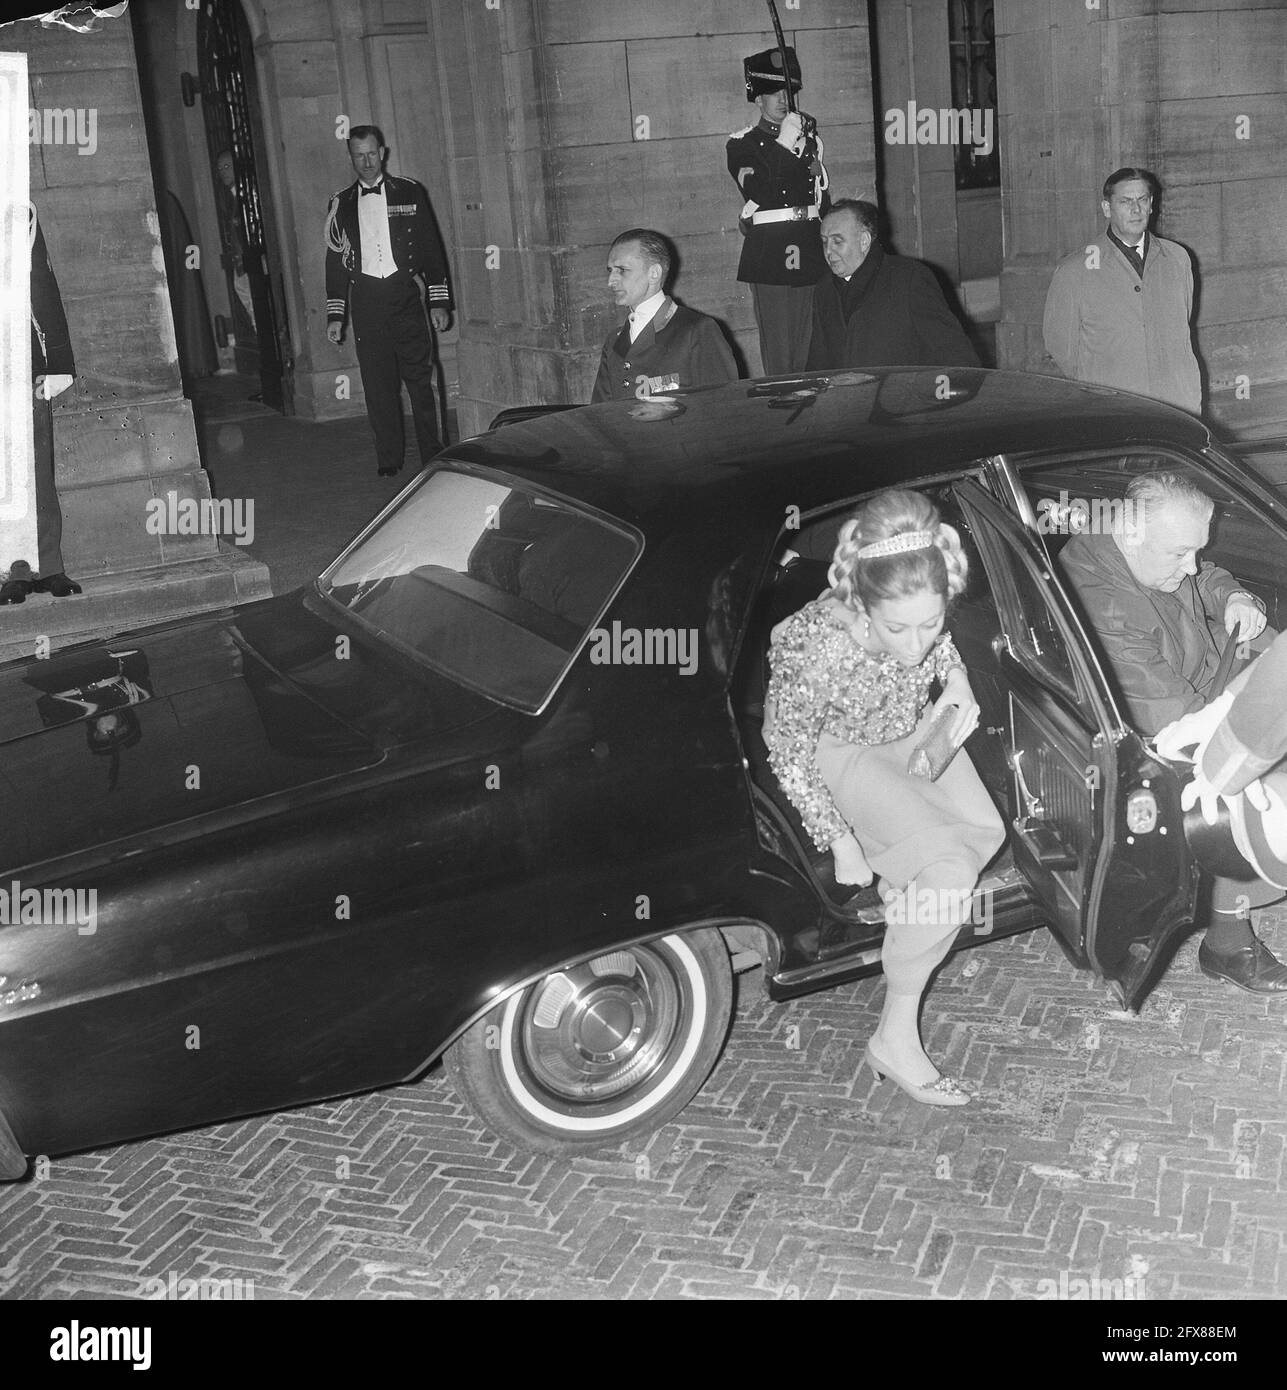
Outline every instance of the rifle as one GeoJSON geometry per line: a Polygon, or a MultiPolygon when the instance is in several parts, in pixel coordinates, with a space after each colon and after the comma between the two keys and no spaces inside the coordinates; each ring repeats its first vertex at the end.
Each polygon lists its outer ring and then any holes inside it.
{"type": "Polygon", "coordinates": [[[788,110],[799,117],[803,134],[808,139],[815,135],[817,126],[815,118],[800,110],[797,105],[791,80],[786,43],[776,6],[775,0],[767,0],[782,64],[783,75],[786,82],[786,91],[788,110]]]}

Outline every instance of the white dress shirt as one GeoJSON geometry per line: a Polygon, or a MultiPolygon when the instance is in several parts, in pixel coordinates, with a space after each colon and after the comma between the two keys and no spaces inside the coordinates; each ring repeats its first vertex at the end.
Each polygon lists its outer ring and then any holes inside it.
{"type": "Polygon", "coordinates": [[[361,273],[379,278],[388,278],[398,270],[393,255],[389,232],[385,184],[382,177],[377,193],[363,193],[364,184],[359,183],[358,200],[359,227],[362,252],[361,273]]]}
{"type": "Polygon", "coordinates": [[[664,292],[660,291],[641,303],[630,313],[629,318],[630,340],[632,344],[643,329],[655,316],[664,302],[665,296],[664,292]]]}

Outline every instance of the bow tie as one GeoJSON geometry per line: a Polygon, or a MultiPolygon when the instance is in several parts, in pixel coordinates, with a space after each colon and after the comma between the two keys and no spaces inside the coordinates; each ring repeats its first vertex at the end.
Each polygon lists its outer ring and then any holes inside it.
{"type": "Polygon", "coordinates": [[[360,185],[360,195],[364,196],[368,194],[374,194],[381,191],[383,181],[382,180],[371,186],[364,185],[360,185]]]}

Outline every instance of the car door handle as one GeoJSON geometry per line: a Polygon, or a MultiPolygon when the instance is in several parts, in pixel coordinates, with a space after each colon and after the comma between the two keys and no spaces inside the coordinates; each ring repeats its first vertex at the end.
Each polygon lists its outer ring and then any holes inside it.
{"type": "Polygon", "coordinates": [[[1025,808],[1024,821],[1042,818],[1043,808],[1039,797],[1033,795],[1027,786],[1020,763],[1025,750],[1019,749],[1012,751],[1007,760],[1015,775],[1025,808]]]}

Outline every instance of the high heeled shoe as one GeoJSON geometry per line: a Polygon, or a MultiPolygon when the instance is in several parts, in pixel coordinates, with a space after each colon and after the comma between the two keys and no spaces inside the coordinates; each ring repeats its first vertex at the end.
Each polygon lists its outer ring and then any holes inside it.
{"type": "Polygon", "coordinates": [[[975,1098],[965,1091],[955,1078],[942,1075],[934,1082],[919,1086],[902,1076],[874,1053],[869,1041],[865,1051],[865,1062],[874,1072],[878,1080],[890,1079],[915,1100],[920,1103],[933,1106],[961,1106],[969,1103],[975,1098]]]}

